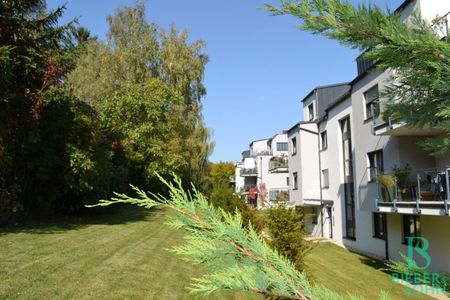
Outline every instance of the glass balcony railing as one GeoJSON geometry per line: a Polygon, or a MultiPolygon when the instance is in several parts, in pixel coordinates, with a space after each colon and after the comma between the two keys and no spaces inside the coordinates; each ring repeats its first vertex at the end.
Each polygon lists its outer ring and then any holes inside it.
{"type": "Polygon", "coordinates": [[[289,190],[287,189],[271,189],[269,192],[269,200],[272,202],[285,201],[289,201],[289,190]]]}
{"type": "Polygon", "coordinates": [[[246,176],[257,176],[257,168],[244,168],[240,170],[240,175],[245,177],[246,176]]]}
{"type": "Polygon", "coordinates": [[[274,157],[269,160],[269,171],[279,171],[283,170],[287,172],[288,170],[288,161],[286,157],[274,157]]]}
{"type": "Polygon", "coordinates": [[[378,197],[377,204],[378,208],[383,207],[391,207],[395,211],[400,207],[416,209],[416,213],[420,213],[422,208],[432,208],[443,209],[447,216],[449,212],[449,206],[450,193],[449,189],[450,173],[450,169],[438,171],[437,169],[426,169],[428,170],[410,171],[405,170],[389,174],[386,173],[377,175],[376,180],[378,188],[378,197]]]}

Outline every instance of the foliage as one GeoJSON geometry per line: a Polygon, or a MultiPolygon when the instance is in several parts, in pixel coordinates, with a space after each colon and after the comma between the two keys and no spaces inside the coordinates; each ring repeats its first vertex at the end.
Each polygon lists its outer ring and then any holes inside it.
{"type": "Polygon", "coordinates": [[[445,291],[449,291],[449,277],[447,273],[439,274],[436,281],[434,276],[430,281],[430,273],[418,267],[415,261],[412,261],[412,267],[408,262],[408,257],[402,253],[400,253],[402,260],[400,261],[391,261],[387,264],[388,268],[386,270],[396,273],[406,275],[410,275],[411,283],[416,284],[430,284],[434,287],[443,289],[445,291]]]}
{"type": "Polygon", "coordinates": [[[381,174],[377,176],[376,181],[383,189],[388,198],[387,200],[390,202],[392,201],[392,197],[390,189],[395,185],[395,177],[391,175],[387,174],[381,174]]]}
{"type": "Polygon", "coordinates": [[[392,169],[393,173],[399,184],[399,185],[403,187],[406,186],[409,175],[410,175],[411,169],[408,163],[402,168],[396,166],[392,169]]]}
{"type": "Polygon", "coordinates": [[[400,12],[386,13],[379,7],[374,5],[361,5],[355,7],[347,1],[339,0],[314,0],[310,1],[290,0],[281,0],[280,7],[267,4],[266,8],[274,14],[289,14],[299,18],[302,22],[300,28],[304,30],[336,40],[346,46],[364,51],[361,59],[376,62],[376,68],[382,71],[389,69],[395,69],[395,74],[390,78],[388,86],[382,95],[388,100],[387,113],[394,119],[406,121],[408,125],[421,128],[425,127],[439,131],[444,134],[424,139],[419,144],[432,155],[447,155],[450,146],[450,46],[447,39],[438,39],[438,32],[432,30],[432,25],[439,28],[444,22],[444,18],[436,18],[432,24],[422,20],[417,15],[410,18],[407,22],[403,22],[400,16],[400,12]]]}
{"type": "Polygon", "coordinates": [[[298,270],[303,271],[304,269],[304,257],[311,247],[311,246],[307,241],[303,240],[304,232],[304,221],[305,217],[302,211],[293,207],[289,207],[286,203],[282,203],[268,208],[266,213],[267,221],[267,226],[270,237],[270,244],[282,255],[292,261],[298,270]]]}
{"type": "Polygon", "coordinates": [[[150,197],[138,188],[134,188],[138,194],[138,198],[117,194],[117,198],[110,200],[102,200],[95,206],[106,206],[116,203],[128,203],[146,207],[152,207],[160,205],[173,209],[176,213],[176,217],[171,220],[169,224],[173,228],[186,230],[187,234],[184,245],[172,248],[172,252],[194,263],[203,265],[209,270],[208,274],[194,280],[189,288],[192,293],[205,296],[219,290],[250,291],[270,297],[274,297],[282,299],[361,299],[353,296],[341,296],[319,285],[313,285],[307,279],[305,273],[298,271],[292,263],[272,249],[256,232],[251,226],[247,230],[243,229],[241,216],[238,212],[231,214],[216,208],[209,204],[206,198],[193,187],[193,194],[185,191],[179,178],[175,178],[175,183],[170,183],[160,178],[167,186],[169,190],[169,199],[152,193],[150,197]]]}
{"type": "MultiPolygon", "coordinates": [[[[158,155],[167,161],[160,165],[169,165],[167,172],[174,170],[189,182],[200,184],[203,180],[207,163],[207,158],[212,151],[213,145],[209,140],[211,133],[203,123],[201,98],[207,93],[203,84],[204,71],[208,58],[203,52],[204,42],[200,40],[189,42],[188,31],[180,31],[173,26],[167,31],[145,20],[145,5],[138,1],[134,7],[123,7],[116,10],[114,15],[108,17],[109,29],[106,43],[94,40],[87,43],[84,53],[79,59],[76,67],[68,76],[68,83],[79,98],[89,103],[99,112],[116,110],[115,103],[120,97],[127,98],[126,93],[131,93],[128,103],[135,98],[132,93],[148,90],[148,83],[158,79],[165,90],[170,90],[173,95],[171,99],[165,98],[167,109],[176,117],[166,120],[170,122],[159,126],[167,125],[173,129],[169,139],[165,134],[165,129],[152,136],[153,149],[149,149],[150,153],[140,153],[144,146],[134,152],[144,159],[142,166],[144,177],[148,178],[152,170],[162,171],[163,169],[152,164],[158,164],[157,160],[147,160],[143,158],[158,155]],[[170,149],[165,153],[154,153],[155,147],[170,149]],[[169,141],[171,148],[163,146],[164,141],[169,141]]],[[[141,123],[143,119],[138,118],[133,121],[135,132],[151,125],[141,123]]],[[[155,100],[158,95],[158,91],[153,91],[153,95],[146,96],[146,101],[155,100]]],[[[115,128],[120,132],[125,132],[131,128],[121,128],[118,121],[115,128]]],[[[135,136],[129,139],[136,141],[135,136]]],[[[127,109],[123,105],[122,112],[127,109]]],[[[139,102],[143,105],[144,99],[139,102]]],[[[150,142],[149,136],[145,139],[150,142]]],[[[155,132],[160,129],[154,128],[155,132]]]]}
{"type": "Polygon", "coordinates": [[[235,195],[228,181],[223,180],[219,180],[214,183],[213,188],[209,197],[209,201],[214,207],[222,209],[229,213],[233,213],[237,210],[238,211],[242,211],[247,204],[239,197],[235,195]]]}

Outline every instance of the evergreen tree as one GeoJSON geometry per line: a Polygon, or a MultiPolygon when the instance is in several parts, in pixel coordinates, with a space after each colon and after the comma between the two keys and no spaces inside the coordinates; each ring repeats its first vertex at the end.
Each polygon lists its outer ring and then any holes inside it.
{"type": "Polygon", "coordinates": [[[280,6],[267,5],[266,8],[275,15],[293,15],[302,21],[300,28],[318,35],[324,36],[337,41],[346,46],[364,51],[362,59],[376,62],[376,68],[382,71],[392,69],[396,71],[383,95],[387,98],[388,103],[386,115],[398,120],[406,121],[410,126],[421,128],[425,127],[441,131],[443,134],[435,137],[423,139],[420,144],[433,155],[447,155],[450,146],[450,45],[447,38],[443,39],[438,38],[445,29],[444,16],[437,16],[431,23],[422,20],[417,13],[407,22],[401,21],[400,12],[391,13],[383,11],[380,7],[372,5],[360,5],[356,7],[344,0],[312,0],[308,1],[294,0],[282,0],[280,6]]]}

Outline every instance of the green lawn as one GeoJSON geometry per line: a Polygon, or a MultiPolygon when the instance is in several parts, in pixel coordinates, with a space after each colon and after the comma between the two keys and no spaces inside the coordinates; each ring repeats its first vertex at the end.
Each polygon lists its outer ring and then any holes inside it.
{"type": "MultiPolygon", "coordinates": [[[[130,206],[117,206],[95,209],[94,213],[80,218],[72,217],[38,223],[32,223],[11,229],[0,229],[0,299],[194,299],[185,290],[191,277],[201,275],[201,268],[190,264],[169,253],[166,249],[179,243],[184,232],[171,230],[164,224],[168,211],[156,210],[150,211],[130,206]]],[[[344,293],[348,291],[373,299],[380,289],[388,290],[395,300],[405,298],[403,287],[391,283],[389,275],[371,266],[379,267],[378,263],[365,257],[354,254],[331,244],[320,244],[311,251],[307,258],[307,264],[316,280],[334,290],[344,293]]],[[[219,293],[207,299],[263,299],[252,294],[219,293]]]]}
{"type": "MultiPolygon", "coordinates": [[[[0,230],[0,299],[195,299],[187,294],[185,288],[189,283],[190,277],[202,275],[199,268],[181,260],[167,251],[167,248],[179,243],[183,236],[182,232],[169,229],[165,224],[166,214],[160,211],[148,211],[137,207],[127,206],[96,209],[100,214],[92,215],[81,218],[66,218],[51,222],[35,223],[15,229],[0,230]]],[[[248,294],[221,293],[207,299],[261,299],[248,294]]]]}
{"type": "Polygon", "coordinates": [[[381,289],[388,292],[392,299],[433,299],[422,295],[407,295],[404,287],[391,281],[391,276],[381,269],[388,268],[382,262],[368,257],[351,252],[345,249],[330,243],[318,243],[308,255],[306,261],[307,268],[316,281],[337,292],[343,294],[350,293],[366,297],[368,299],[376,299],[381,289]]]}

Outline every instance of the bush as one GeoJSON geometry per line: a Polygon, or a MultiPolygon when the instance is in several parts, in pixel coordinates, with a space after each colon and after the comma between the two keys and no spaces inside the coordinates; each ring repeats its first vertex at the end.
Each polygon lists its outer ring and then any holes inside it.
{"type": "Polygon", "coordinates": [[[305,269],[304,260],[305,255],[311,249],[311,244],[303,239],[304,233],[304,215],[302,211],[284,204],[281,204],[277,206],[268,208],[266,213],[267,225],[270,237],[270,244],[281,254],[293,262],[298,270],[302,271],[305,269]]]}

